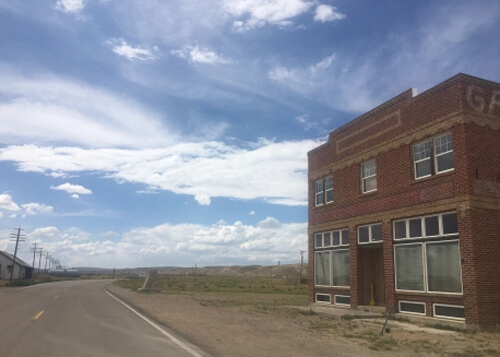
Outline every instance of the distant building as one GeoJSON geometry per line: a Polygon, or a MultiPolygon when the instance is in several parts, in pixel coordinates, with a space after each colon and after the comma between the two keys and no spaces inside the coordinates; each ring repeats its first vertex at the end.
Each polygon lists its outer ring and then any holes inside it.
{"type": "Polygon", "coordinates": [[[403,93],[330,133],[328,142],[309,152],[309,301],[353,307],[372,305],[384,306],[387,312],[395,305],[395,311],[438,319],[451,319],[473,325],[488,326],[500,324],[500,84],[462,74],[459,74],[417,96],[412,89],[403,93]]]}
{"type": "Polygon", "coordinates": [[[15,264],[13,264],[14,256],[9,253],[4,251],[0,251],[0,279],[10,279],[11,275],[12,269],[14,269],[12,276],[13,279],[27,279],[32,278],[33,274],[33,270],[31,266],[22,260],[17,257],[16,258],[15,264]]]}

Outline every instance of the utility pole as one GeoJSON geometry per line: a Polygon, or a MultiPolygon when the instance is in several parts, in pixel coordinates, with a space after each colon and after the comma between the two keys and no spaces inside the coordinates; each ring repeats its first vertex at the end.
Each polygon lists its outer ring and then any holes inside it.
{"type": "Polygon", "coordinates": [[[40,274],[41,266],[41,261],[43,253],[43,248],[40,248],[39,251],[39,261],[38,270],[38,274],[40,274]]]}
{"type": "Polygon", "coordinates": [[[16,233],[12,233],[11,236],[11,241],[16,241],[15,249],[14,254],[12,265],[12,268],[10,278],[10,282],[12,281],[15,264],[17,253],[19,241],[24,242],[25,240],[25,234],[21,235],[21,229],[22,231],[21,225],[18,229],[17,227],[17,235],[16,233]]]}
{"type": "Polygon", "coordinates": [[[47,272],[47,263],[50,256],[48,250],[46,253],[45,265],[45,269],[44,270],[46,274],[47,272]]]}
{"type": "Polygon", "coordinates": [[[36,253],[40,251],[41,248],[38,248],[37,250],[37,243],[33,243],[34,247],[30,249],[30,252],[33,252],[33,261],[32,265],[33,271],[33,276],[35,273],[35,267],[36,253]]]}
{"type": "Polygon", "coordinates": [[[300,252],[301,258],[300,264],[299,279],[299,285],[303,284],[302,283],[302,279],[303,263],[303,254],[306,252],[303,250],[298,251],[300,252]]]}

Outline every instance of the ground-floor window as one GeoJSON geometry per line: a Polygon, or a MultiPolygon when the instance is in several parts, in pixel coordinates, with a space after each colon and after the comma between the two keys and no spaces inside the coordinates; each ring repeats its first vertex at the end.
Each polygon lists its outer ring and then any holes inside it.
{"type": "Polygon", "coordinates": [[[394,245],[395,262],[396,290],[462,294],[463,289],[462,284],[460,254],[459,243],[458,239],[450,241],[437,241],[394,245]]]}
{"type": "Polygon", "coordinates": [[[315,252],[315,286],[344,287],[350,287],[350,269],[349,249],[337,249],[335,250],[327,250],[315,252]]]}

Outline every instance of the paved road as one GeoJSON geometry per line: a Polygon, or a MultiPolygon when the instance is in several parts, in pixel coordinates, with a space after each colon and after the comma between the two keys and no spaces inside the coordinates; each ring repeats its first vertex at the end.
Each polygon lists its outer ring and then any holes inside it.
{"type": "Polygon", "coordinates": [[[82,280],[38,285],[25,288],[0,288],[0,357],[59,356],[91,356],[95,357],[106,356],[136,356],[145,357],[154,356],[189,357],[206,355],[195,347],[177,337],[170,338],[172,333],[161,327],[160,331],[109,295],[103,288],[110,281],[94,280],[82,280]]]}

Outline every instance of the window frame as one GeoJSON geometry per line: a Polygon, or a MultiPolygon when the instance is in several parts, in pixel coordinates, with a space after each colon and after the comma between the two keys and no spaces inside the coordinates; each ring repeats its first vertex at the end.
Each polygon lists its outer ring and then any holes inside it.
{"type": "Polygon", "coordinates": [[[315,301],[316,303],[325,304],[331,304],[331,294],[323,293],[316,293],[315,296],[315,301]],[[328,296],[328,301],[326,301],[318,300],[318,296],[324,296],[324,297],[328,296]]]}
{"type": "Polygon", "coordinates": [[[319,179],[321,180],[315,180],[315,206],[321,206],[325,204],[324,197],[324,184],[323,179],[319,179]],[[321,198],[321,202],[318,202],[318,198],[321,198]],[[321,187],[321,190],[318,190],[319,186],[321,187]]]}
{"type": "Polygon", "coordinates": [[[427,313],[426,304],[425,302],[415,301],[402,300],[398,300],[398,310],[400,313],[416,315],[422,316],[426,316],[427,313]],[[423,305],[424,309],[424,311],[423,313],[401,310],[401,303],[423,305]]]}
{"type": "Polygon", "coordinates": [[[398,292],[441,294],[462,296],[464,291],[463,286],[463,274],[461,264],[461,256],[459,253],[459,265],[460,269],[459,274],[461,286],[461,292],[439,291],[430,290],[429,286],[427,252],[427,245],[431,244],[429,245],[440,243],[457,243],[459,252],[460,252],[460,243],[459,239],[451,239],[453,240],[441,239],[443,240],[438,240],[415,242],[407,242],[400,244],[394,245],[394,275],[395,291],[398,292]],[[423,284],[423,290],[419,290],[399,289],[398,286],[397,263],[396,253],[397,247],[403,246],[407,246],[410,245],[416,246],[421,245],[423,284]]]}
{"type": "Polygon", "coordinates": [[[376,159],[374,158],[361,163],[361,164],[360,170],[361,168],[361,190],[362,194],[378,191],[377,178],[377,170],[376,159]],[[375,188],[370,190],[366,190],[365,188],[365,184],[369,179],[373,179],[374,177],[375,181],[375,188]],[[369,175],[365,176],[365,167],[369,164],[373,164],[374,170],[374,174],[369,175]]]}
{"type": "Polygon", "coordinates": [[[337,297],[349,298],[349,302],[351,298],[351,296],[349,295],[335,294],[334,297],[334,305],[339,306],[343,306],[350,307],[351,305],[351,303],[347,304],[345,303],[341,303],[337,302],[337,297]]]}
{"type": "Polygon", "coordinates": [[[456,211],[448,211],[450,212],[445,212],[433,214],[422,216],[416,216],[403,219],[398,219],[393,221],[393,240],[396,242],[400,242],[426,239],[430,239],[444,237],[451,237],[458,236],[458,216],[456,211]],[[457,232],[445,233],[444,230],[443,216],[450,215],[455,214],[457,218],[457,232]],[[438,216],[438,226],[439,231],[437,235],[427,235],[426,222],[426,218],[434,217],[438,216]],[[421,234],[420,236],[412,237],[410,235],[410,221],[418,220],[416,219],[420,219],[421,234]],[[402,238],[396,238],[396,224],[401,222],[405,222],[405,226],[406,236],[402,238]]]}
{"type": "Polygon", "coordinates": [[[357,227],[357,243],[361,245],[382,243],[383,241],[383,230],[382,233],[382,238],[379,240],[373,240],[372,227],[380,225],[382,229],[382,222],[376,222],[378,223],[374,223],[363,225],[361,225],[357,227]],[[360,242],[360,235],[359,233],[361,228],[365,228],[363,227],[368,227],[368,230],[369,238],[367,242],[360,242]]]}
{"type": "Polygon", "coordinates": [[[327,204],[333,202],[334,202],[333,180],[333,176],[328,176],[324,178],[324,200],[325,204],[327,204]],[[331,188],[328,188],[327,184],[327,180],[331,182],[331,188]],[[330,191],[331,193],[331,200],[328,199],[329,193],[330,191]]]}
{"type": "Polygon", "coordinates": [[[448,169],[443,170],[439,170],[438,162],[438,158],[441,156],[446,155],[451,153],[453,161],[454,159],[453,138],[452,132],[448,132],[431,137],[430,137],[425,140],[416,143],[412,145],[412,159],[413,163],[414,179],[418,180],[437,175],[444,173],[453,171],[455,168],[455,163],[453,162],[453,167],[448,169]],[[415,155],[415,150],[418,146],[423,145],[429,143],[429,156],[421,159],[416,160],[415,155]],[[437,151],[438,146],[436,143],[437,140],[449,136],[450,140],[445,145],[451,144],[451,149],[444,152],[438,154],[437,151]],[[420,176],[417,175],[417,164],[421,163],[428,160],[430,161],[430,173],[420,176]]]}
{"type": "Polygon", "coordinates": [[[458,321],[465,321],[465,318],[442,315],[438,315],[437,316],[435,307],[438,306],[449,307],[456,308],[460,308],[464,310],[464,316],[465,314],[465,307],[462,305],[456,305],[440,303],[433,303],[432,305],[433,313],[433,317],[445,319],[450,319],[458,321]]]}

